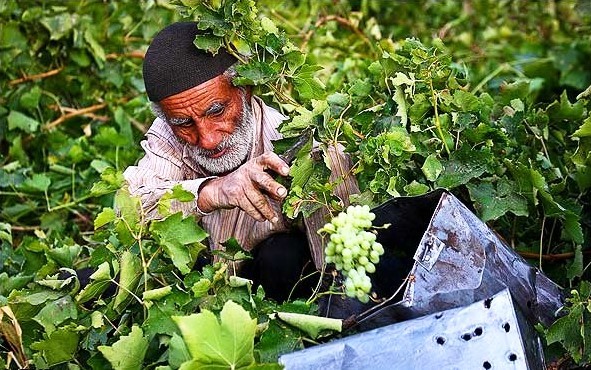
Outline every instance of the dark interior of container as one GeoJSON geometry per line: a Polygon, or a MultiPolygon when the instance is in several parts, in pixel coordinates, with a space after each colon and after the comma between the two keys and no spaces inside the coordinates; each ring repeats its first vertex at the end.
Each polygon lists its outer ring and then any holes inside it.
{"type": "Polygon", "coordinates": [[[378,229],[377,241],[384,245],[385,253],[381,258],[375,273],[370,275],[372,282],[372,287],[377,299],[366,304],[360,303],[357,299],[334,295],[329,295],[322,298],[319,303],[320,311],[322,315],[336,318],[347,319],[345,324],[350,330],[363,331],[400,321],[405,318],[394,316],[391,310],[384,309],[380,310],[371,309],[387,299],[386,307],[399,302],[402,298],[405,282],[414,262],[413,257],[420,242],[430,222],[432,216],[444,191],[440,190],[416,197],[402,197],[394,198],[371,210],[377,215],[373,223],[378,227],[387,224],[391,224],[386,228],[378,229]]]}

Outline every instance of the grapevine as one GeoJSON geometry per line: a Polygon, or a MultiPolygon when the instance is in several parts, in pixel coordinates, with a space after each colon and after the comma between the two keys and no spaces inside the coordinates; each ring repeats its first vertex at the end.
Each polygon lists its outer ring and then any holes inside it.
{"type": "Polygon", "coordinates": [[[372,286],[370,277],[366,273],[374,273],[381,257],[384,253],[384,248],[376,239],[376,233],[369,231],[372,227],[372,222],[375,218],[375,214],[371,212],[368,205],[348,206],[345,212],[340,213],[320,229],[318,233],[326,233],[329,237],[325,250],[325,260],[327,264],[333,263],[336,269],[345,277],[344,286],[345,294],[349,297],[355,297],[363,303],[368,303],[372,286]]]}

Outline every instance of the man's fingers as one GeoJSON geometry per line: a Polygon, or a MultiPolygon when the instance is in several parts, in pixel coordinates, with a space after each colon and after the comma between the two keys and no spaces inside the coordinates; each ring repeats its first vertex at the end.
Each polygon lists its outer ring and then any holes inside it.
{"type": "Polygon", "coordinates": [[[273,198],[277,200],[282,200],[287,194],[287,189],[279,183],[271,176],[265,172],[256,172],[252,174],[251,178],[255,185],[255,186],[269,195],[273,198]]]}
{"type": "Polygon", "coordinates": [[[263,170],[270,170],[286,177],[289,173],[289,166],[276,154],[271,152],[267,152],[260,156],[255,159],[256,163],[260,165],[263,170]]]}
{"type": "Polygon", "coordinates": [[[244,195],[246,196],[240,201],[239,206],[241,208],[250,215],[258,221],[262,222],[268,220],[275,222],[277,217],[275,213],[269,204],[267,200],[259,191],[253,191],[244,195]]]}
{"type": "Polygon", "coordinates": [[[239,207],[249,215],[255,219],[260,222],[264,222],[266,219],[252,203],[247,199],[245,200],[239,204],[239,207]]]}
{"type": "Polygon", "coordinates": [[[271,206],[267,198],[259,192],[257,192],[252,194],[252,196],[249,195],[249,199],[255,208],[263,215],[265,219],[275,222],[277,218],[277,216],[271,206]]]}

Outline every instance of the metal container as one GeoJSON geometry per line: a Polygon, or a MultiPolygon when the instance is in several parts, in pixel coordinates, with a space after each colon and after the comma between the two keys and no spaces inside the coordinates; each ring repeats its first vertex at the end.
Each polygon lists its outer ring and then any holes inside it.
{"type": "Polygon", "coordinates": [[[531,326],[515,306],[508,290],[504,290],[490,298],[462,307],[444,311],[375,329],[345,338],[281,356],[279,362],[284,365],[286,370],[309,370],[314,369],[333,370],[359,369],[402,370],[419,369],[423,370],[434,369],[524,369],[536,370],[545,368],[541,344],[531,326]]]}

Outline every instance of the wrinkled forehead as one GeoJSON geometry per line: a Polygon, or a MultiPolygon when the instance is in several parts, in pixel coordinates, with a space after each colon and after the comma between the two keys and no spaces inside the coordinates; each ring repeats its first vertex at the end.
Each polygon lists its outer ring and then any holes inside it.
{"type": "Polygon", "coordinates": [[[241,109],[246,99],[246,95],[243,88],[235,87],[226,76],[222,75],[194,87],[168,97],[161,101],[160,105],[164,112],[168,116],[204,116],[224,110],[228,109],[232,110],[237,109],[241,109]]]}

